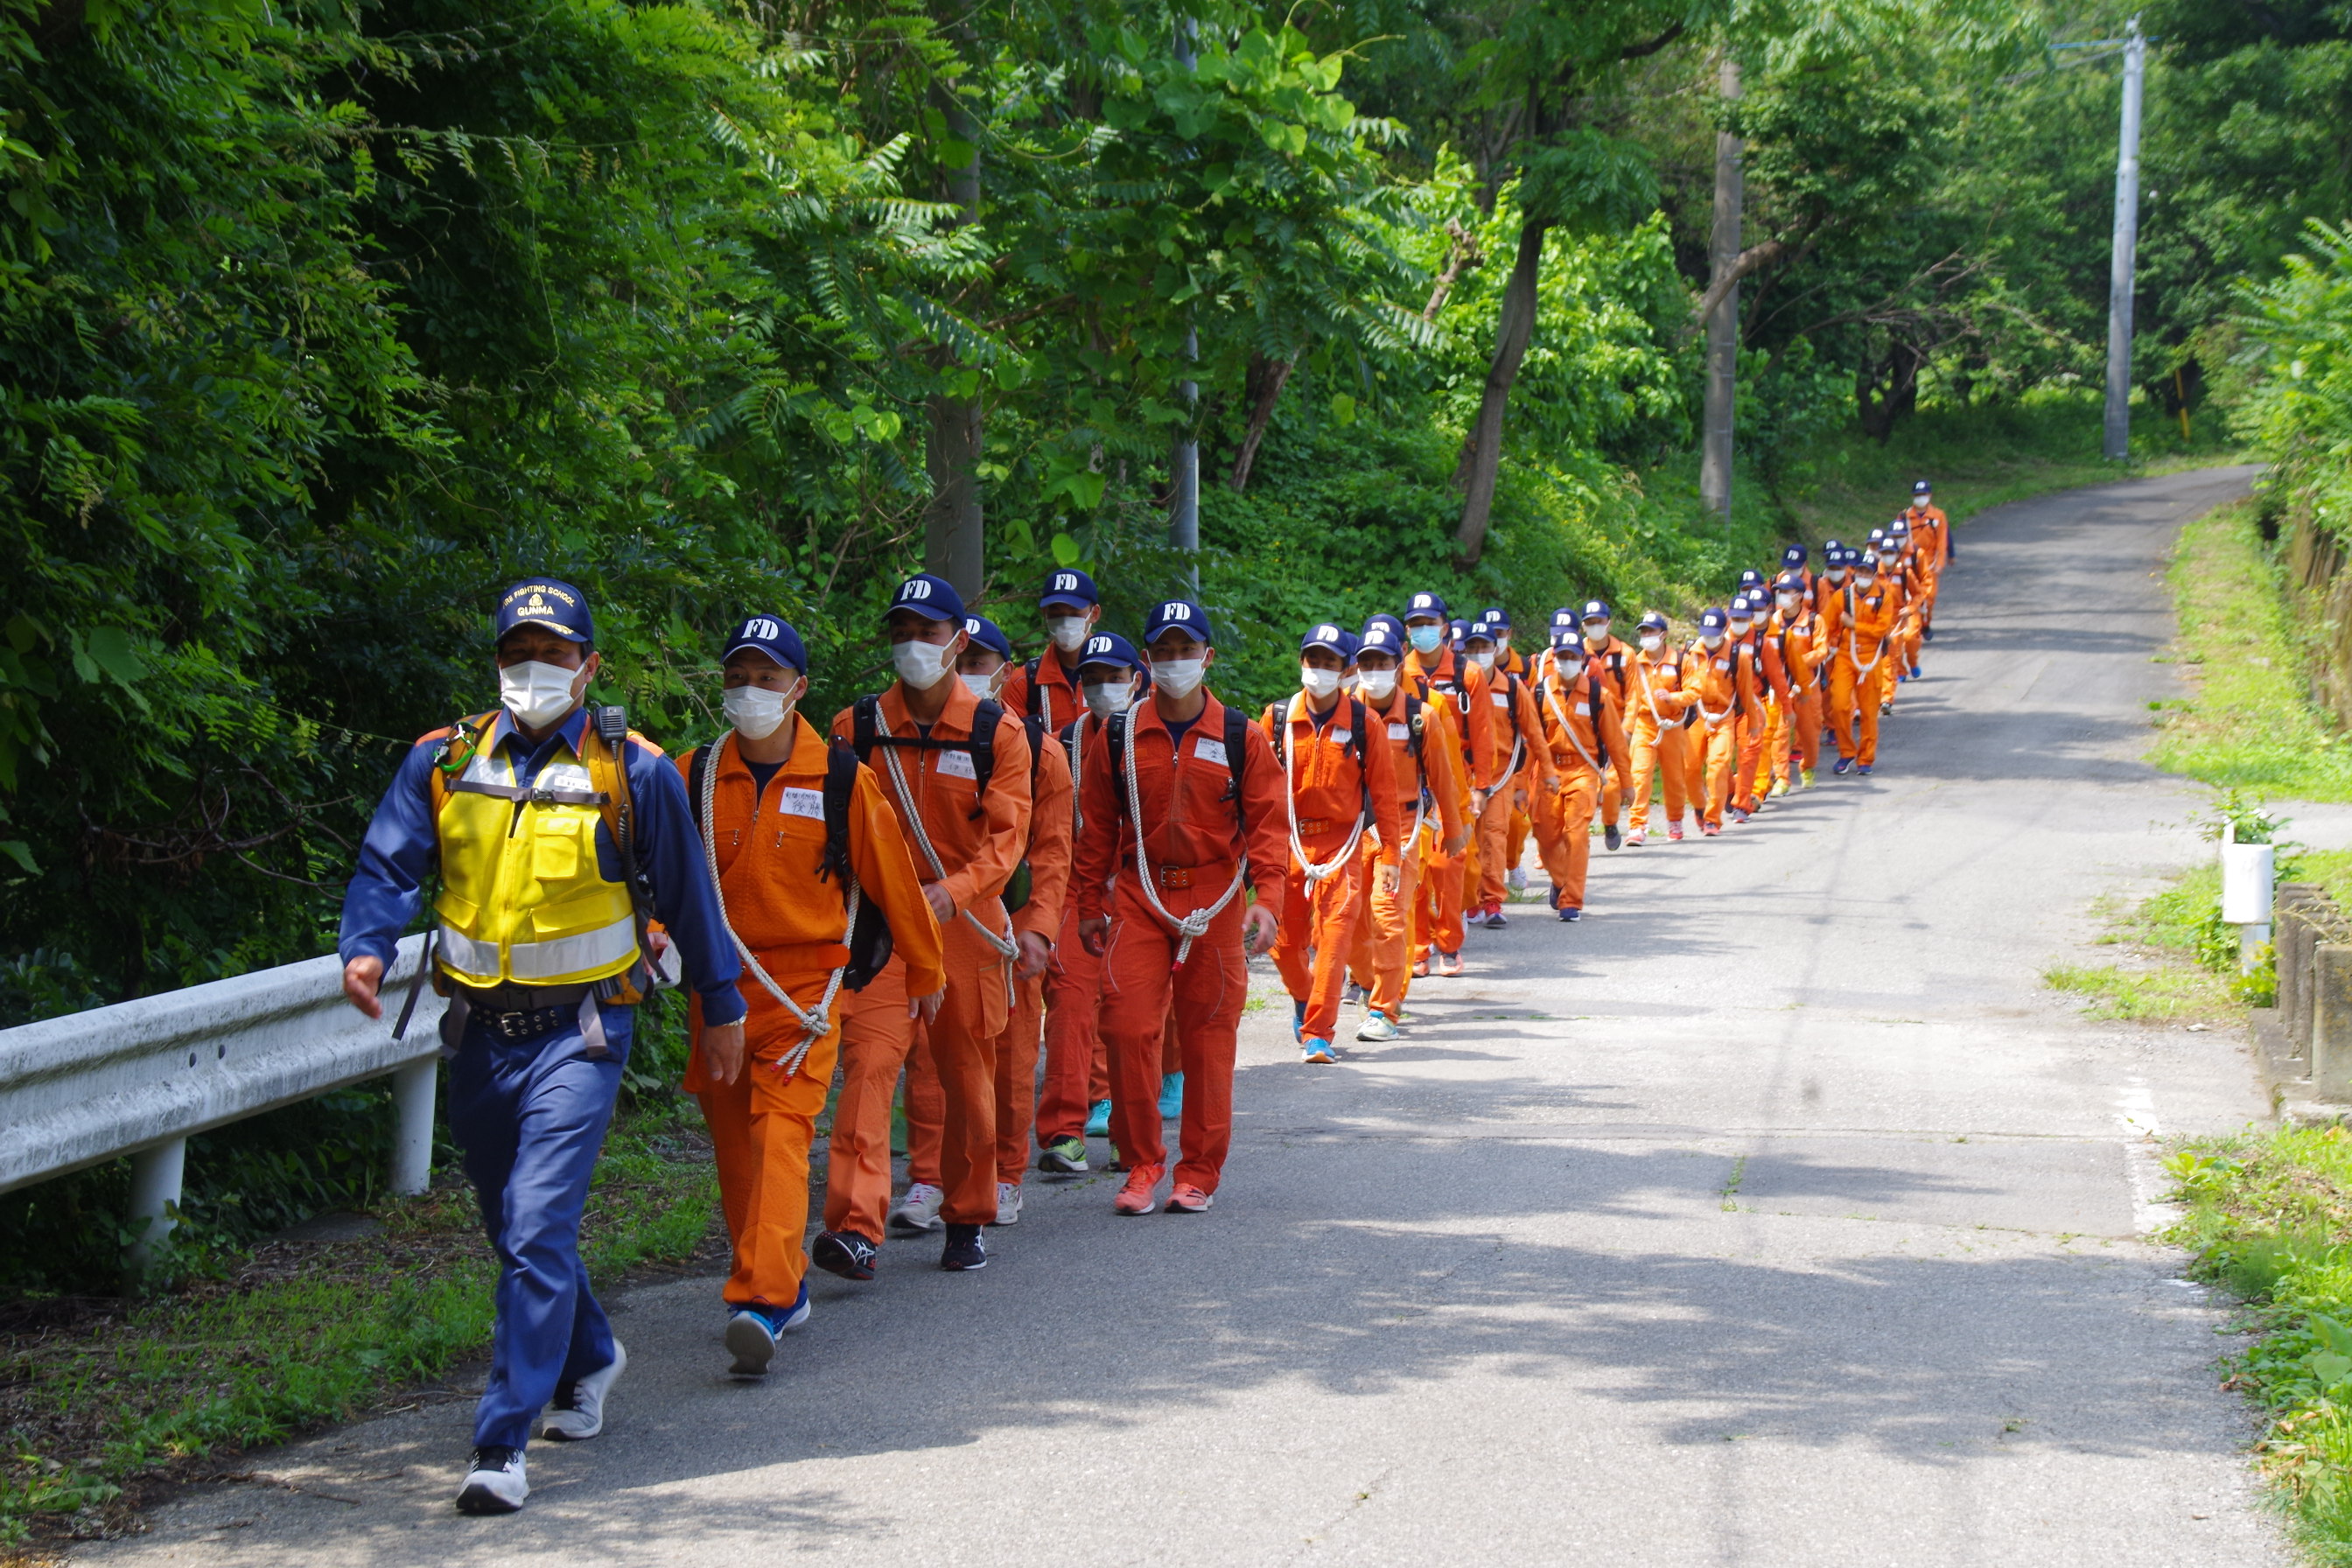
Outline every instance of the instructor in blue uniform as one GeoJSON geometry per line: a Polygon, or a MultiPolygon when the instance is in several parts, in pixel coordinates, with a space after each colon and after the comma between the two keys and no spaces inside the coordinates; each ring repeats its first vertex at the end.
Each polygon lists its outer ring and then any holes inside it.
{"type": "Polygon", "coordinates": [[[477,1414],[472,1460],[456,1505],[467,1513],[514,1512],[528,1495],[523,1448],[543,1408],[548,1438],[593,1438],[626,1357],[592,1293],[577,1250],[581,1214],[632,1040],[635,1004],[651,993],[656,963],[677,963],[700,997],[705,1048],[743,1019],[737,957],[725,933],[678,773],[651,743],[627,732],[617,710],[582,704],[599,666],[589,605],[573,585],[541,577],[509,587],[497,606],[496,648],[501,707],[425,736],[402,763],[370,826],[344,904],[340,947],[347,997],[371,1018],[383,1016],[382,979],[437,868],[433,984],[451,1000],[441,1031],[450,1062],[446,1110],[500,1263],[492,1366],[477,1414]]]}

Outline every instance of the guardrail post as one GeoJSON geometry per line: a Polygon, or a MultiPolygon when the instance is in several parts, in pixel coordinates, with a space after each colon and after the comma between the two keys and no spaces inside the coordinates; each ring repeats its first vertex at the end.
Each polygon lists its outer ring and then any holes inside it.
{"type": "Polygon", "coordinates": [[[2240,973],[2251,973],[2258,948],[2271,942],[2273,911],[2274,847],[2268,844],[2244,844],[2232,841],[2221,846],[2223,921],[2240,926],[2240,973]]]}
{"type": "Polygon", "coordinates": [[[398,1068],[393,1076],[393,1095],[397,1119],[391,1177],[392,1191],[406,1196],[424,1193],[429,1184],[438,1064],[438,1057],[428,1057],[398,1068]]]}
{"type": "Polygon", "coordinates": [[[2316,944],[2309,977],[2312,996],[2311,1076],[2314,1098],[2323,1101],[2352,1100],[2352,946],[2329,942],[2316,944]]]}
{"type": "Polygon", "coordinates": [[[133,1155],[129,1220],[135,1237],[126,1253],[126,1267],[134,1277],[144,1275],[152,1262],[154,1249],[166,1238],[176,1223],[170,1211],[178,1205],[183,1193],[186,1144],[183,1137],[142,1150],[133,1155]]]}

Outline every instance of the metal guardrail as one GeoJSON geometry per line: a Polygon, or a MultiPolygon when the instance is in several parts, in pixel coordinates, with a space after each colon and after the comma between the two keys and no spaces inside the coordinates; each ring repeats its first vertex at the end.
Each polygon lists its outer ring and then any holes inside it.
{"type": "Polygon", "coordinates": [[[0,1193],[127,1154],[134,1156],[131,1207],[134,1268],[172,1226],[171,1209],[180,1195],[187,1137],[349,1085],[392,1073],[399,1121],[391,1185],[404,1194],[424,1191],[429,1173],[439,1017],[446,1005],[425,985],[404,1040],[392,1038],[393,1025],[425,948],[422,934],[404,939],[383,984],[384,1020],[368,1020],[341,994],[341,961],[331,955],[0,1031],[0,1193]]]}

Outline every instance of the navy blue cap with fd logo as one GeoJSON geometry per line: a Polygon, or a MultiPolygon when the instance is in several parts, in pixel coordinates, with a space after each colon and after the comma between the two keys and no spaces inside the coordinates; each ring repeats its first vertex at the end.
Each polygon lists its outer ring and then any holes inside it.
{"type": "Polygon", "coordinates": [[[1556,653],[1582,655],[1585,646],[1580,628],[1571,622],[1564,623],[1556,621],[1551,630],[1551,644],[1556,653]]]}
{"type": "Polygon", "coordinates": [[[1417,618],[1431,619],[1445,622],[1449,617],[1446,605],[1442,596],[1433,593],[1423,592],[1412,594],[1402,618],[1408,623],[1417,618]]]}
{"type": "Polygon", "coordinates": [[[1581,613],[1582,619],[1587,622],[1611,619],[1612,615],[1610,605],[1604,601],[1595,599],[1585,604],[1581,613]]]}
{"type": "Polygon", "coordinates": [[[1124,637],[1115,634],[1098,633],[1090,637],[1083,647],[1079,660],[1081,668],[1089,664],[1112,665],[1129,669],[1140,668],[1141,661],[1134,647],[1124,637]]]}
{"type": "Polygon", "coordinates": [[[493,639],[501,638],[517,626],[526,625],[541,626],[574,644],[586,644],[593,641],[593,621],[584,594],[572,585],[549,577],[526,579],[509,587],[499,600],[493,639]]]}
{"type": "Polygon", "coordinates": [[[1174,599],[1156,605],[1145,619],[1143,642],[1148,647],[1170,630],[1181,630],[1205,644],[1213,644],[1213,638],[1209,618],[1199,604],[1184,599],[1174,599]]]}
{"type": "Polygon", "coordinates": [[[1392,616],[1381,612],[1371,616],[1364,623],[1358,643],[1358,652],[1370,651],[1385,653],[1402,658],[1405,647],[1406,640],[1402,622],[1392,616]]]}
{"type": "Polygon", "coordinates": [[[1051,610],[1058,608],[1083,611],[1099,605],[1099,595],[1095,584],[1087,574],[1074,569],[1061,568],[1050,573],[1039,602],[1042,609],[1051,610]]]}
{"type": "Polygon", "coordinates": [[[1012,662],[1013,656],[1009,638],[996,624],[987,617],[967,616],[963,620],[963,627],[971,645],[997,653],[1007,663],[1012,662]]]}
{"type": "Polygon", "coordinates": [[[1781,559],[1784,566],[1793,568],[1801,568],[1806,565],[1808,555],[1806,548],[1801,544],[1792,544],[1784,550],[1781,559]]]}
{"type": "Polygon", "coordinates": [[[1912,492],[1915,498],[1930,494],[1933,488],[1931,483],[1927,479],[1923,479],[1915,482],[1912,488],[1912,492]]]}
{"type": "Polygon", "coordinates": [[[1549,625],[1555,634],[1561,628],[1572,628],[1580,629],[1580,622],[1578,611],[1566,607],[1559,607],[1553,612],[1549,625]]]}
{"type": "Polygon", "coordinates": [[[1339,655],[1345,660],[1350,654],[1351,635],[1337,624],[1322,623],[1310,627],[1301,639],[1300,653],[1320,647],[1339,655]]]}
{"type": "Polygon", "coordinates": [[[1728,619],[1726,610],[1720,607],[1711,607],[1703,611],[1698,620],[1698,626],[1702,633],[1709,631],[1721,632],[1727,628],[1728,619]]]}
{"type": "Polygon", "coordinates": [[[763,652],[778,665],[807,674],[807,662],[803,641],[795,629],[779,616],[755,615],[742,621],[727,638],[721,656],[721,661],[746,648],[763,652]]]}
{"type": "Polygon", "coordinates": [[[1512,629],[1512,622],[1507,611],[1501,606],[1491,606],[1483,611],[1479,618],[1496,632],[1505,632],[1512,629]]]}
{"type": "Polygon", "coordinates": [[[934,620],[963,620],[966,611],[958,591],[942,577],[925,572],[902,582],[885,613],[907,610],[934,620]]]}

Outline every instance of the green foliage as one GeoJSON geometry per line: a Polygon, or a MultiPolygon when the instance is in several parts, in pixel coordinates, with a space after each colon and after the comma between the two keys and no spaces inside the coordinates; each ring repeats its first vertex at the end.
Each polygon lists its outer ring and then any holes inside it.
{"type": "Polygon", "coordinates": [[[2270,483],[2299,521],[2340,542],[2352,540],[2352,223],[2337,228],[2315,220],[2305,235],[2308,252],[2287,257],[2282,277],[2242,289],[2245,384],[2236,423],[2246,436],[2279,466],[2270,483]]]}

